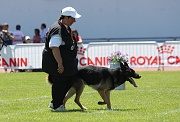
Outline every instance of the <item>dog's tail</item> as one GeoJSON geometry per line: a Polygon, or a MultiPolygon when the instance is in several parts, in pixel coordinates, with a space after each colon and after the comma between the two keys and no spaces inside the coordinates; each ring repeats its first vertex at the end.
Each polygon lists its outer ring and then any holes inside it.
{"type": "Polygon", "coordinates": [[[49,73],[47,77],[47,82],[52,85],[53,84],[52,77],[49,73]]]}

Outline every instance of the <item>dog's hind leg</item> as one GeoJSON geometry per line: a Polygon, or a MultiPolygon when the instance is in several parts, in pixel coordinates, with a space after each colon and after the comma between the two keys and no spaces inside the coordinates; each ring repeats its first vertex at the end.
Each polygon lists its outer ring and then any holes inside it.
{"type": "Polygon", "coordinates": [[[76,92],[75,88],[73,87],[71,87],[65,97],[63,101],[64,108],[65,106],[65,105],[68,99],[72,97],[76,92]]]}
{"type": "Polygon", "coordinates": [[[76,87],[76,96],[74,100],[77,105],[83,110],[87,110],[87,108],[80,103],[80,97],[83,91],[85,86],[84,85],[80,85],[77,89],[76,87]]]}
{"type": "Polygon", "coordinates": [[[98,90],[98,92],[104,101],[104,103],[102,102],[100,103],[107,104],[107,107],[110,111],[111,109],[111,104],[107,95],[106,96],[106,91],[104,90],[98,90]]]}

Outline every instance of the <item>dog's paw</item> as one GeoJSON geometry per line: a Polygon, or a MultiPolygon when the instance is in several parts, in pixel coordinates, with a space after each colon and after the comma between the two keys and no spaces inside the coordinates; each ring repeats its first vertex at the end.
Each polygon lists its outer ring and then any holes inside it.
{"type": "Polygon", "coordinates": [[[84,106],[83,105],[82,110],[86,110],[88,109],[84,106]]]}
{"type": "Polygon", "coordinates": [[[105,105],[107,103],[99,101],[98,104],[101,105],[105,105]]]}
{"type": "Polygon", "coordinates": [[[111,111],[112,111],[114,110],[110,107],[110,108],[107,109],[111,111]]]}

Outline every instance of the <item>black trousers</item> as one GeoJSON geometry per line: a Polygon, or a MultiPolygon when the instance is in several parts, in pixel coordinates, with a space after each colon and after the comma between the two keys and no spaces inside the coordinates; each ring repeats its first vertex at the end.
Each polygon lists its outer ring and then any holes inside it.
{"type": "Polygon", "coordinates": [[[52,75],[51,74],[53,83],[52,88],[52,100],[54,108],[55,109],[59,107],[59,106],[63,104],[63,100],[65,96],[68,91],[72,86],[74,81],[75,81],[75,75],[69,76],[56,76],[52,75]]]}

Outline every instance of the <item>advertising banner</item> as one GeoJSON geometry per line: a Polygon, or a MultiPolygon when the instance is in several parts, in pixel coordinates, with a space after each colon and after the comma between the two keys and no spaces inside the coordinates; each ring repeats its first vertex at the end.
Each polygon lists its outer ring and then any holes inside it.
{"type": "MultiPolygon", "coordinates": [[[[174,66],[175,67],[180,66],[180,41],[172,42],[168,42],[160,44],[155,43],[157,42],[151,41],[153,42],[97,42],[86,44],[78,44],[78,49],[77,56],[79,60],[79,67],[83,67],[89,65],[91,65],[109,67],[108,57],[112,53],[116,51],[119,51],[123,53],[128,55],[128,60],[129,66],[136,68],[146,68],[170,66],[170,67],[174,66]]],[[[39,43],[41,44],[27,44],[11,45],[3,48],[0,53],[1,54],[0,59],[0,68],[24,69],[40,69],[42,66],[42,51],[44,47],[44,43],[39,43]]]]}

